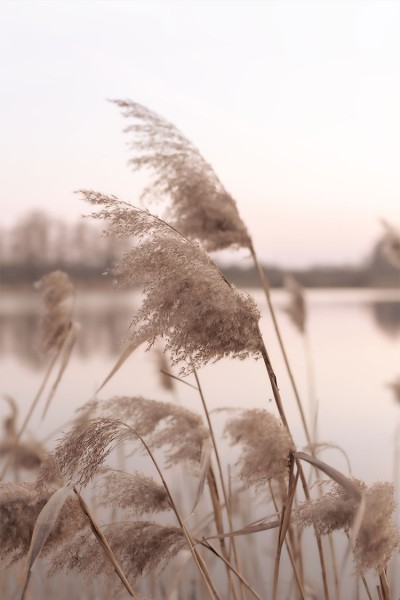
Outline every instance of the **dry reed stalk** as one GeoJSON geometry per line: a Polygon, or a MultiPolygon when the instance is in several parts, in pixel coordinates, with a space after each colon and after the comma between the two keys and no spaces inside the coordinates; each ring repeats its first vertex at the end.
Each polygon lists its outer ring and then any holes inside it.
{"type": "Polygon", "coordinates": [[[13,458],[13,454],[16,450],[23,434],[40,399],[51,374],[53,368],[61,352],[61,347],[58,352],[53,356],[49,364],[43,380],[31,404],[27,414],[14,440],[14,449],[8,453],[8,457],[6,461],[0,474],[0,481],[2,481],[7,473],[8,470],[12,463],[13,458]]]}
{"type": "MultiPolygon", "coordinates": [[[[200,239],[210,248],[210,239],[205,235],[205,223],[210,224],[204,217],[204,202],[209,202],[209,196],[219,209],[221,200],[222,206],[226,207],[226,216],[228,206],[233,209],[235,227],[245,233],[244,237],[228,241],[217,235],[218,227],[212,226],[211,230],[214,241],[219,239],[217,247],[226,247],[234,243],[250,249],[259,271],[261,272],[251,241],[243,224],[237,212],[235,204],[230,197],[227,203],[227,196],[214,172],[199,153],[175,127],[151,111],[136,103],[125,101],[116,102],[126,111],[124,115],[138,120],[127,130],[139,133],[140,137],[139,143],[134,142],[133,147],[144,153],[132,161],[136,169],[144,166],[152,168],[156,174],[156,179],[150,187],[159,192],[171,194],[177,217],[182,217],[184,210],[192,217],[185,221],[190,223],[191,228],[184,234],[200,239]],[[201,191],[199,202],[193,203],[192,198],[194,187],[188,189],[185,183],[181,185],[182,175],[186,180],[189,173],[200,177],[197,192],[201,191]],[[201,221],[193,217],[193,207],[198,208],[202,211],[201,221]],[[216,196],[211,192],[217,188],[223,193],[216,196]],[[171,142],[172,152],[167,150],[171,142]]],[[[311,442],[298,394],[296,394],[303,422],[308,440],[311,442]]],[[[125,237],[129,227],[121,226],[121,212],[118,216],[119,221],[116,231],[123,231],[125,237]]],[[[180,218],[179,223],[179,229],[183,228],[184,219],[180,218]]],[[[324,582],[325,593],[328,590],[324,582]]],[[[263,282],[267,283],[264,275],[263,282]]],[[[101,216],[105,217],[105,210],[101,216]]],[[[131,271],[131,267],[124,272],[131,271]]],[[[320,547],[320,556],[323,551],[320,547]]],[[[207,229],[210,236],[210,228],[207,229]]]]}
{"type": "Polygon", "coordinates": [[[131,597],[138,598],[138,597],[130,584],[114,554],[93,513],[75,486],[74,485],[73,490],[78,499],[80,505],[84,513],[87,517],[89,521],[91,529],[102,547],[109,561],[110,561],[114,568],[123,585],[131,597]]]}
{"type": "MultiPolygon", "coordinates": [[[[267,371],[276,405],[283,424],[291,437],[290,430],[279,391],[275,374],[271,364],[267,350],[263,341],[262,342],[262,355],[267,371]]],[[[324,590],[325,599],[328,600],[330,599],[325,561],[321,540],[317,531],[315,530],[317,544],[324,590]]],[[[297,453],[294,455],[296,466],[299,472],[304,493],[307,499],[310,500],[310,494],[304,472],[297,453]]],[[[261,332],[260,334],[261,339],[262,341],[261,332]]]]}
{"type": "Polygon", "coordinates": [[[389,600],[391,599],[391,595],[387,578],[387,575],[385,569],[381,569],[379,572],[379,575],[381,590],[383,600],[389,600]]]}
{"type": "Polygon", "coordinates": [[[368,584],[364,575],[362,575],[360,576],[363,583],[364,587],[365,590],[369,600],[373,600],[373,598],[371,594],[371,592],[369,588],[368,584]]]}
{"type": "Polygon", "coordinates": [[[339,528],[350,533],[349,537],[355,560],[357,571],[362,574],[369,569],[384,570],[392,554],[400,544],[400,537],[392,520],[392,514],[395,509],[393,486],[387,483],[377,483],[367,488],[362,482],[352,481],[336,470],[316,458],[300,452],[296,454],[300,459],[314,464],[338,484],[331,493],[319,498],[311,503],[307,501],[304,505],[297,510],[296,519],[305,524],[312,524],[322,534],[329,533],[339,528]]]}
{"type": "MultiPolygon", "coordinates": [[[[0,474],[0,481],[3,480],[13,459],[13,455],[18,446],[22,436],[39,401],[57,360],[61,355],[68,342],[70,331],[73,326],[71,319],[73,307],[74,287],[67,274],[61,271],[53,271],[36,283],[35,287],[42,292],[46,310],[42,322],[42,336],[41,343],[44,353],[51,356],[47,370],[38,391],[31,404],[23,423],[14,438],[14,450],[11,450],[0,474]]],[[[66,362],[62,367],[57,384],[66,366],[66,362]]],[[[54,395],[55,388],[51,395],[54,395]]]]}
{"type": "Polygon", "coordinates": [[[236,570],[234,566],[226,559],[224,555],[220,554],[210,543],[207,539],[203,538],[200,543],[205,547],[211,550],[227,567],[231,571],[237,576],[239,580],[250,592],[257,600],[263,600],[263,599],[243,576],[240,572],[236,570]]]}
{"type": "Polygon", "coordinates": [[[254,247],[252,244],[250,251],[261,283],[266,297],[268,307],[272,320],[274,329],[284,361],[291,385],[294,393],[302,424],[306,437],[308,443],[312,443],[312,439],[307,424],[301,399],[289,361],[283,339],[280,330],[274,307],[272,301],[270,291],[270,286],[267,278],[258,260],[254,247]]]}
{"type": "Polygon", "coordinates": [[[308,313],[304,289],[294,277],[286,275],[284,279],[284,285],[288,292],[289,296],[289,302],[284,310],[289,315],[290,319],[303,338],[306,361],[306,367],[309,395],[309,406],[310,412],[309,416],[311,425],[311,434],[313,442],[317,443],[317,425],[318,407],[315,390],[314,370],[308,326],[308,313]]]}
{"type": "Polygon", "coordinates": [[[126,426],[132,433],[142,443],[152,462],[155,467],[158,474],[167,493],[171,505],[173,509],[179,524],[183,532],[188,544],[196,565],[197,566],[204,581],[207,591],[212,599],[221,600],[220,596],[215,588],[210,576],[207,568],[202,558],[196,549],[194,541],[186,527],[174,501],[159,465],[149,447],[141,436],[136,433],[133,429],[128,426],[126,426]]]}
{"type": "MultiPolygon", "coordinates": [[[[301,600],[306,600],[306,594],[304,588],[304,575],[301,568],[299,569],[296,563],[296,555],[294,545],[289,543],[285,538],[284,541],[292,567],[295,580],[301,600]]],[[[278,515],[280,513],[276,500],[271,483],[269,480],[269,488],[272,500],[278,515]]],[[[279,561],[277,565],[277,556],[276,558],[274,568],[274,588],[277,584],[278,573],[279,567],[279,561]]],[[[279,547],[282,528],[282,519],[280,517],[279,522],[277,544],[277,550],[279,547]]],[[[284,510],[284,504],[282,507],[282,513],[284,510]]],[[[301,552],[298,552],[299,556],[301,556],[301,552]]],[[[279,550],[279,559],[280,557],[280,548],[279,550]]],[[[298,471],[296,477],[297,477],[299,472],[298,471]]]]}
{"type": "MultiPolygon", "coordinates": [[[[207,479],[213,510],[215,524],[218,534],[223,536],[224,532],[222,510],[216,479],[212,466],[210,465],[207,472],[207,479]]],[[[229,591],[236,600],[237,598],[236,591],[230,570],[227,568],[229,591]]],[[[224,536],[219,539],[220,542],[221,550],[224,557],[229,561],[229,556],[226,548],[224,536]]],[[[243,597],[243,591],[242,593],[242,599],[243,597]]]]}
{"type": "Polygon", "coordinates": [[[14,480],[17,484],[19,480],[19,469],[34,470],[39,467],[45,456],[46,452],[43,444],[35,440],[28,442],[18,442],[15,445],[15,441],[17,434],[17,420],[19,411],[15,400],[6,394],[3,398],[9,405],[12,413],[3,420],[3,426],[4,434],[3,438],[0,442],[0,458],[7,456],[10,452],[12,456],[12,465],[14,472],[14,480]]]}
{"type": "MultiPolygon", "coordinates": [[[[318,442],[318,414],[319,408],[316,394],[315,375],[308,323],[308,314],[306,300],[303,288],[295,278],[289,275],[285,277],[284,284],[289,293],[289,304],[285,307],[285,311],[289,316],[292,322],[302,336],[304,347],[304,353],[306,361],[306,368],[309,396],[309,417],[311,426],[312,446],[309,448],[314,456],[315,446],[318,442]]],[[[336,559],[335,549],[331,535],[328,536],[329,548],[331,556],[336,600],[340,600],[339,578],[336,559]]],[[[311,485],[312,470],[310,472],[308,485],[311,485]]],[[[318,469],[314,467],[314,471],[317,475],[318,480],[318,469]]],[[[321,494],[320,488],[318,488],[319,494],[321,494]]]]}
{"type": "MultiPolygon", "coordinates": [[[[202,388],[197,371],[193,363],[192,364],[193,372],[204,411],[208,425],[214,450],[215,454],[221,487],[225,504],[229,527],[229,531],[233,531],[232,513],[228,495],[227,492],[220,456],[212,423],[202,388]]],[[[235,565],[239,572],[241,570],[240,565],[238,552],[234,538],[232,538],[232,547],[235,561],[235,565]]],[[[226,554],[223,539],[221,539],[221,547],[225,558],[229,558],[226,554]]],[[[223,528],[221,527],[219,534],[223,534],[223,528]]],[[[242,597],[243,599],[243,591],[240,587],[242,597]]]]}
{"type": "MultiPolygon", "coordinates": [[[[170,214],[174,224],[188,236],[199,240],[210,250],[234,245],[248,248],[251,253],[265,293],[275,329],[295,396],[306,436],[309,444],[311,440],[300,398],[289,363],[271,301],[268,281],[259,264],[252,241],[241,219],[231,196],[227,194],[211,166],[207,163],[199,152],[176,127],[169,122],[140,104],[129,101],[115,101],[123,110],[124,116],[132,119],[132,124],[125,130],[136,134],[131,146],[138,154],[130,161],[136,170],[144,167],[152,169],[156,177],[144,194],[151,192],[169,196],[172,202],[170,214]],[[223,229],[234,233],[227,237],[221,235],[221,223],[225,223],[223,229]],[[214,221],[209,217],[219,211],[218,221],[214,221]],[[196,184],[186,185],[188,180],[196,184]]],[[[323,564],[322,547],[319,543],[320,560],[323,564]]],[[[327,589],[324,578],[325,594],[327,589]]],[[[323,573],[326,568],[322,565],[323,573]]]]}
{"type": "MultiPolygon", "coordinates": [[[[282,509],[280,519],[280,525],[278,531],[278,536],[274,567],[273,585],[272,596],[273,600],[277,599],[278,582],[281,553],[290,524],[291,515],[294,497],[299,476],[299,471],[297,471],[296,476],[289,487],[287,501],[282,504],[282,509]]],[[[302,598],[304,598],[304,593],[297,572],[296,564],[288,552],[291,559],[292,565],[302,598]]]]}
{"type": "MultiPolygon", "coordinates": [[[[100,467],[115,445],[126,439],[134,439],[139,441],[154,465],[164,487],[170,504],[175,514],[195,563],[202,577],[210,598],[220,600],[220,596],[216,590],[205,565],[195,546],[194,542],[184,523],[171,494],[162,472],[149,446],[140,434],[128,424],[115,419],[104,418],[98,419],[93,419],[76,426],[52,454],[43,466],[39,479],[39,483],[57,475],[62,478],[68,477],[76,485],[86,485],[98,471],[100,467]]],[[[178,415],[187,417],[189,412],[179,407],[172,406],[178,415]]],[[[150,406],[150,410],[160,409],[162,403],[148,401],[150,406]]],[[[149,426],[149,413],[142,415],[142,424],[149,426]]],[[[165,435],[161,432],[162,443],[169,443],[170,439],[169,434],[165,435]]],[[[186,435],[183,431],[184,440],[186,443],[186,435]]],[[[123,414],[123,404],[120,410],[123,414]]],[[[144,406],[139,402],[138,406],[144,406]]],[[[158,439],[155,434],[154,439],[158,439]]],[[[198,451],[194,450],[195,455],[198,451]]]]}

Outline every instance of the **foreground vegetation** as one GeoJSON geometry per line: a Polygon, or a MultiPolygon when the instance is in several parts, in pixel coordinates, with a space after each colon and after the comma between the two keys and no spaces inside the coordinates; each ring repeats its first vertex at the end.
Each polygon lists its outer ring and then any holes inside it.
{"type": "MultiPolygon", "coordinates": [[[[68,588],[69,597],[191,598],[305,598],[349,598],[353,590],[363,598],[394,599],[399,535],[394,521],[395,497],[393,484],[381,481],[368,486],[358,479],[346,476],[319,459],[318,408],[314,398],[308,419],[291,368],[270,295],[270,283],[260,265],[249,233],[241,220],[234,201],[197,149],[170,123],[137,103],[117,102],[131,122],[127,130],[133,135],[133,168],[147,169],[154,176],[144,194],[170,199],[166,221],[113,196],[85,190],[80,193],[93,210],[91,217],[107,224],[107,236],[130,244],[111,271],[120,286],[142,285],[142,304],[133,317],[123,353],[95,395],[80,411],[70,429],[51,452],[24,437],[31,416],[41,400],[45,417],[80,332],[73,313],[75,289],[68,276],[59,270],[48,274],[37,283],[45,304],[42,341],[49,365],[43,382],[22,424],[17,426],[17,408],[10,398],[11,415],[5,422],[1,453],[3,460],[0,490],[0,557],[7,567],[0,579],[4,598],[29,597],[32,571],[51,577],[48,584],[41,582],[47,598],[64,597],[52,587],[51,580],[62,581],[63,573],[77,573],[83,577],[68,588]],[[201,368],[210,361],[260,359],[266,369],[266,398],[272,393],[274,408],[268,403],[264,411],[250,406],[226,419],[225,434],[236,451],[240,484],[234,486],[201,384],[201,368]],[[259,327],[260,311],[251,296],[235,288],[207,253],[227,248],[247,248],[262,286],[275,329],[277,345],[282,353],[307,441],[306,449],[296,447],[276,373],[259,327]],[[100,401],[98,395],[129,356],[143,343],[151,348],[160,339],[175,375],[166,361],[161,365],[165,386],[187,385],[190,373],[204,410],[201,416],[186,406],[128,395],[100,401]],[[146,456],[152,473],[137,471],[138,449],[146,456]],[[33,481],[20,483],[21,470],[35,472],[33,481]],[[344,585],[344,574],[350,572],[355,586],[344,585]],[[338,531],[342,531],[345,549],[338,542],[338,531]],[[45,396],[44,390],[53,377],[53,384],[45,396]],[[261,504],[261,519],[253,516],[261,504]]],[[[292,277],[286,280],[290,300],[287,310],[301,335],[307,334],[307,308],[301,286],[292,277]]],[[[400,244],[396,231],[385,223],[384,253],[397,268],[400,264],[400,244]]]]}

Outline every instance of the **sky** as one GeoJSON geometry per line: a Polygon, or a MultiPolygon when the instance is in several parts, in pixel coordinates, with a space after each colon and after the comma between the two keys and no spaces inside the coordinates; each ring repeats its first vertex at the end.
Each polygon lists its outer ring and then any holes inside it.
{"type": "Polygon", "coordinates": [[[74,222],[86,209],[74,191],[83,188],[95,189],[138,204],[144,178],[133,173],[127,164],[130,154],[124,120],[109,99],[126,97],[148,106],[177,125],[200,150],[234,198],[263,260],[291,267],[325,263],[356,263],[366,258],[382,232],[379,217],[400,225],[400,1],[207,0],[63,1],[0,1],[1,144],[2,226],[8,226],[37,208],[74,222]]]}

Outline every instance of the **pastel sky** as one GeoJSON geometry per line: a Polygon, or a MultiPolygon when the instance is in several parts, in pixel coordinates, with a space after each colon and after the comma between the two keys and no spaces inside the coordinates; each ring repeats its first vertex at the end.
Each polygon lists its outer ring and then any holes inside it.
{"type": "Polygon", "coordinates": [[[214,0],[56,1],[4,1],[0,3],[1,150],[2,224],[8,226],[34,208],[47,209],[52,215],[74,220],[86,210],[73,190],[90,187],[138,203],[143,179],[132,173],[126,163],[130,156],[122,118],[108,98],[130,98],[144,104],[171,120],[196,144],[236,200],[241,215],[252,234],[256,248],[264,259],[286,265],[356,262],[364,258],[381,233],[379,216],[400,225],[400,1],[310,1],[214,0]]]}

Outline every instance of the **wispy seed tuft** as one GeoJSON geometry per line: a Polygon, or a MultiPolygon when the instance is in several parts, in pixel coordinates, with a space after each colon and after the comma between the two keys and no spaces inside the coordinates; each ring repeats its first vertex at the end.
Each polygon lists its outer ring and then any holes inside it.
{"type": "MultiPolygon", "coordinates": [[[[163,526],[154,522],[144,521],[108,524],[102,529],[114,553],[125,572],[129,574],[130,580],[134,583],[138,577],[156,568],[162,568],[181,550],[185,548],[187,543],[180,528],[173,526],[163,526]]],[[[65,544],[59,552],[53,556],[50,565],[49,574],[52,575],[61,570],[76,570],[89,579],[102,575],[112,576],[113,568],[97,540],[88,528],[65,544]]]]}
{"type": "Polygon", "coordinates": [[[258,325],[260,314],[256,305],[249,295],[233,287],[223,276],[215,264],[198,244],[190,241],[164,221],[146,211],[139,209],[112,196],[107,196],[91,191],[82,191],[85,200],[100,208],[91,216],[106,220],[110,225],[108,233],[121,237],[134,237],[138,245],[126,253],[113,271],[121,285],[143,284],[143,302],[131,324],[132,333],[129,339],[134,342],[148,341],[150,347],[158,337],[166,339],[165,349],[171,354],[172,364],[181,363],[181,373],[191,372],[190,356],[195,367],[200,367],[211,361],[230,356],[235,358],[244,359],[251,355],[258,357],[261,351],[261,340],[258,325]]]}
{"type": "Polygon", "coordinates": [[[243,411],[240,416],[229,420],[224,431],[230,436],[232,444],[242,444],[243,448],[238,463],[240,467],[240,477],[246,484],[260,487],[272,478],[280,478],[287,475],[288,464],[290,452],[294,450],[293,443],[289,434],[277,418],[265,410],[257,409],[243,411]]]}
{"type": "Polygon", "coordinates": [[[116,104],[122,109],[124,116],[130,119],[131,123],[125,131],[133,135],[131,146],[135,154],[129,162],[135,170],[146,169],[154,176],[142,195],[153,199],[166,198],[170,201],[168,220],[190,239],[197,239],[209,251],[219,250],[230,247],[250,248],[251,241],[246,228],[239,215],[234,199],[226,190],[209,163],[207,163],[199,151],[183,134],[176,126],[143,105],[130,101],[116,100],[116,104]]]}
{"type": "Polygon", "coordinates": [[[61,271],[53,271],[40,279],[34,286],[42,292],[44,302],[46,311],[42,321],[42,337],[41,344],[43,352],[46,354],[60,349],[68,333],[71,324],[72,306],[75,289],[67,274],[61,271]]]}
{"type": "MultiPolygon", "coordinates": [[[[363,482],[354,481],[365,493],[366,507],[362,523],[355,543],[354,554],[357,570],[361,573],[371,569],[383,569],[394,552],[399,546],[399,533],[396,529],[392,517],[396,506],[393,485],[385,482],[379,482],[367,487],[363,482]]],[[[319,499],[303,503],[294,514],[296,521],[305,526],[313,525],[321,535],[330,533],[336,530],[350,531],[359,507],[359,503],[337,484],[332,484],[331,490],[319,499]]]]}

